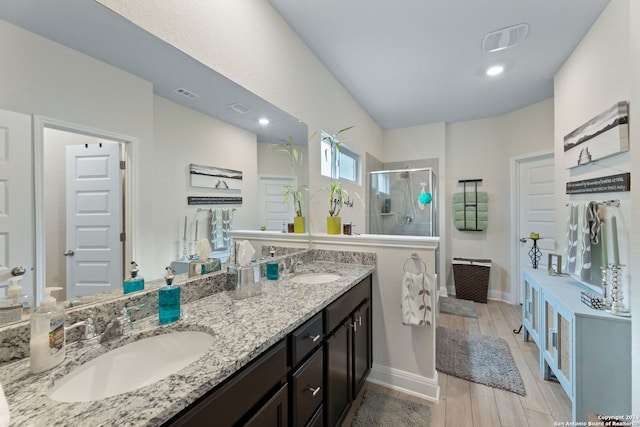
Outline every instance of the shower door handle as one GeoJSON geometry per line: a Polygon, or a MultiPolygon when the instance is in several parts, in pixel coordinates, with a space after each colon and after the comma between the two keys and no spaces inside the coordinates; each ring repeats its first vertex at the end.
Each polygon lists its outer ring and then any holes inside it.
{"type": "Polygon", "coordinates": [[[68,250],[63,253],[64,256],[74,256],[75,254],[73,250],[68,250]]]}

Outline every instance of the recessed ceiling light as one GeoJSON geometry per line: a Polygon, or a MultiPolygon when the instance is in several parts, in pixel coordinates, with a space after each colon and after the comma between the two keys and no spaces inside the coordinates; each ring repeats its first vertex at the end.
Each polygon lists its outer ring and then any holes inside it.
{"type": "Polygon", "coordinates": [[[500,65],[494,65],[496,66],[492,66],[487,69],[486,74],[489,76],[496,76],[500,74],[504,71],[504,67],[500,65]]]}
{"type": "Polygon", "coordinates": [[[263,125],[268,125],[270,122],[271,121],[267,118],[260,118],[259,121],[260,124],[263,125]]]}

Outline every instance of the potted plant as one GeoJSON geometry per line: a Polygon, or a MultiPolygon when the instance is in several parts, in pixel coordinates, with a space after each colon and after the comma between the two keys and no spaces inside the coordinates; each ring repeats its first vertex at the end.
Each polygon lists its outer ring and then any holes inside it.
{"type": "MultiPolygon", "coordinates": [[[[304,202],[303,191],[308,191],[308,185],[303,184],[298,186],[290,185],[284,185],[284,197],[283,202],[288,203],[291,197],[293,200],[294,208],[296,215],[294,218],[294,233],[305,233],[305,219],[302,213],[302,207],[304,202]]],[[[302,161],[302,154],[297,150],[293,144],[293,139],[290,135],[286,143],[274,144],[274,147],[278,147],[277,155],[284,155],[288,157],[291,171],[291,176],[295,178],[295,164],[302,161]]]]}
{"type": "MultiPolygon", "coordinates": [[[[327,234],[341,234],[342,230],[340,212],[342,208],[346,203],[352,206],[353,202],[349,202],[349,193],[345,190],[337,179],[336,167],[339,167],[339,161],[340,157],[338,155],[336,162],[332,162],[332,173],[331,171],[332,181],[328,187],[322,188],[328,192],[328,203],[327,234]]],[[[333,146],[340,154],[341,150],[341,142],[338,138],[339,135],[353,128],[353,125],[340,130],[334,135],[327,135],[322,137],[324,141],[329,142],[329,148],[325,149],[324,156],[328,158],[333,150],[333,146]]],[[[354,192],[355,196],[362,202],[359,195],[354,192]]]]}

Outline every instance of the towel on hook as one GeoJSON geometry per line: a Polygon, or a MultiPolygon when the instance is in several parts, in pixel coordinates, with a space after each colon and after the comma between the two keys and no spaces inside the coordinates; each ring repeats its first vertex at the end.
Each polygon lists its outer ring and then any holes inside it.
{"type": "Polygon", "coordinates": [[[570,274],[577,276],[583,281],[587,281],[591,280],[591,267],[592,263],[591,248],[592,240],[590,202],[584,203],[574,202],[569,204],[567,232],[567,244],[565,250],[566,259],[567,259],[566,271],[570,274]]]}
{"type": "Polygon", "coordinates": [[[587,212],[586,212],[590,235],[591,244],[595,245],[599,243],[600,228],[599,207],[599,203],[592,201],[587,204],[587,212]]]}
{"type": "Polygon", "coordinates": [[[417,326],[430,326],[432,322],[431,320],[432,310],[430,300],[431,291],[432,285],[429,276],[422,273],[417,274],[409,272],[405,272],[402,281],[402,293],[401,297],[402,317],[402,322],[404,325],[417,326]]]}
{"type": "Polygon", "coordinates": [[[228,248],[231,244],[230,231],[232,226],[233,216],[233,210],[225,208],[211,208],[211,236],[212,248],[214,249],[228,248]]]}

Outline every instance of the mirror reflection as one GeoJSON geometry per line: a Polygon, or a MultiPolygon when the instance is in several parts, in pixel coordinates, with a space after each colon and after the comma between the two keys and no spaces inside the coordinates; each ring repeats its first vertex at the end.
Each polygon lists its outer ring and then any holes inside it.
{"type": "MultiPolygon", "coordinates": [[[[135,259],[146,280],[161,278],[165,267],[182,256],[184,217],[188,218],[188,234],[193,237],[196,225],[205,231],[210,217],[197,209],[235,209],[233,223],[235,229],[258,229],[270,220],[256,215],[266,196],[261,193],[260,179],[286,178],[298,183],[308,182],[306,159],[292,176],[286,160],[274,154],[270,145],[293,139],[304,153],[308,133],[306,125],[95,2],[52,2],[37,0],[26,1],[0,5],[0,52],[15,59],[0,70],[2,92],[0,110],[18,118],[20,146],[23,150],[16,154],[25,175],[19,182],[26,188],[21,200],[36,200],[36,205],[23,203],[23,211],[7,227],[11,242],[20,242],[19,248],[8,251],[1,280],[8,280],[11,266],[25,266],[23,288],[33,307],[41,299],[44,286],[65,286],[67,298],[93,293],[110,297],[121,295],[128,264],[135,259]],[[66,154],[59,145],[77,145],[84,150],[101,145],[118,147],[127,164],[125,172],[118,172],[122,194],[108,198],[121,200],[121,205],[106,206],[106,197],[86,197],[81,208],[91,212],[107,209],[120,212],[115,240],[106,232],[84,232],[81,242],[68,242],[69,224],[66,169],[61,166],[66,154]],[[199,206],[187,204],[187,197],[220,197],[220,191],[190,186],[189,165],[194,163],[243,171],[242,203],[199,206]],[[93,281],[69,270],[70,260],[81,255],[80,247],[92,249],[85,254],[95,255],[99,247],[110,247],[110,261],[90,259],[93,264],[87,271],[93,281]],[[262,116],[271,119],[268,127],[257,122],[262,116]],[[119,137],[97,139],[102,132],[119,137]],[[68,143],[52,142],[57,139],[68,139],[68,143]],[[35,151],[30,150],[35,139],[35,151]]],[[[279,183],[282,206],[283,184],[279,183]]]]}

